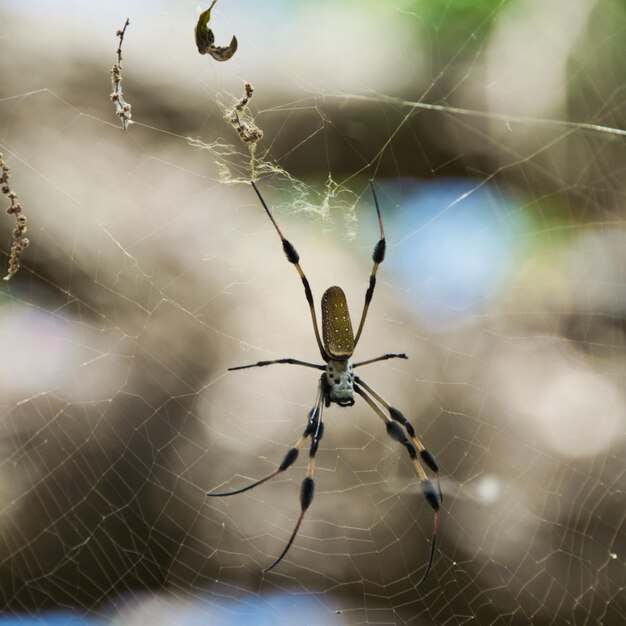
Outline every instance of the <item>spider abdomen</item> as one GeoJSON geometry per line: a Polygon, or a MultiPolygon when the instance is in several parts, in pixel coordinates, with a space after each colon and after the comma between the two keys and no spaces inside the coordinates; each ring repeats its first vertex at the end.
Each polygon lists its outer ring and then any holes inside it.
{"type": "Polygon", "coordinates": [[[327,289],[322,297],[321,309],[322,315],[322,333],[325,350],[332,359],[340,360],[349,358],[354,353],[354,337],[345,294],[341,288],[336,285],[327,289]]]}
{"type": "Polygon", "coordinates": [[[327,362],[326,371],[326,380],[328,384],[328,396],[329,400],[342,406],[350,406],[354,404],[354,379],[353,366],[349,360],[331,360],[327,362]]]}

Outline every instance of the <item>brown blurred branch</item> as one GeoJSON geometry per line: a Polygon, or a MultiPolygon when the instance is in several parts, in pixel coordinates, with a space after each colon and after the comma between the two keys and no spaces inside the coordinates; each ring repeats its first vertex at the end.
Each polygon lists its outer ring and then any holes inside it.
{"type": "Polygon", "coordinates": [[[9,265],[7,274],[4,278],[5,281],[9,281],[18,270],[21,264],[21,256],[23,251],[29,244],[29,240],[24,236],[27,230],[27,217],[22,214],[22,209],[21,205],[17,200],[18,196],[9,186],[8,181],[11,175],[10,169],[4,160],[4,156],[0,152],[0,167],[1,171],[0,178],[1,190],[9,199],[11,204],[5,211],[9,214],[15,214],[16,218],[16,224],[12,234],[12,243],[9,256],[9,265]]]}
{"type": "Polygon", "coordinates": [[[117,63],[114,64],[111,70],[111,78],[113,87],[113,91],[110,96],[115,105],[116,110],[116,114],[121,120],[123,129],[126,130],[128,125],[132,123],[131,116],[131,105],[124,100],[122,88],[121,84],[122,80],[122,45],[126,29],[129,24],[129,19],[127,18],[123,28],[116,31],[116,35],[119,39],[119,44],[116,52],[117,56],[117,63]]]}

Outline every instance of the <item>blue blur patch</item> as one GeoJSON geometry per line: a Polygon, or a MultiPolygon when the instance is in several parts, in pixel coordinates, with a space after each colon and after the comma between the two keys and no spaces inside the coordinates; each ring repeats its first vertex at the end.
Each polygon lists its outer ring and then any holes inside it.
{"type": "Polygon", "coordinates": [[[146,597],[138,602],[131,602],[130,608],[117,611],[112,617],[112,624],[119,626],[128,623],[142,623],[149,624],[155,622],[176,626],[240,626],[246,624],[257,626],[294,626],[294,624],[322,624],[330,626],[340,626],[345,623],[339,612],[328,609],[328,597],[322,595],[319,600],[313,594],[281,592],[260,595],[244,592],[239,595],[231,586],[217,584],[215,589],[193,602],[181,602],[165,596],[146,597]],[[221,593],[228,593],[231,597],[221,597],[221,593]]]}
{"type": "Polygon", "coordinates": [[[519,206],[496,189],[478,181],[451,179],[434,182],[404,180],[384,187],[388,194],[398,203],[399,209],[391,220],[388,238],[390,246],[388,254],[390,269],[400,277],[399,287],[408,291],[425,323],[431,328],[444,330],[467,323],[494,297],[499,293],[528,239],[528,222],[519,206]]]}
{"type": "MultiPolygon", "coordinates": [[[[233,603],[228,607],[230,615],[224,626],[239,626],[243,624],[253,624],[257,626],[292,626],[296,623],[311,624],[330,623],[330,617],[328,609],[320,602],[309,595],[301,594],[278,593],[254,598],[247,596],[245,604],[233,603]]],[[[198,621],[198,626],[204,626],[207,622],[198,621]]],[[[340,621],[332,621],[337,625],[340,621]]]]}
{"type": "Polygon", "coordinates": [[[103,626],[110,623],[118,626],[129,621],[135,623],[150,623],[155,620],[175,626],[238,626],[244,624],[253,624],[257,626],[291,626],[295,623],[312,624],[331,624],[339,626],[345,622],[337,612],[330,611],[324,603],[307,594],[293,594],[285,592],[266,595],[246,594],[242,596],[228,599],[212,595],[206,597],[206,602],[199,598],[196,602],[183,603],[156,596],[157,602],[147,597],[133,606],[128,612],[122,611],[112,614],[110,621],[67,612],[56,612],[44,613],[38,616],[16,615],[9,617],[0,617],[0,626],[103,626]]]}

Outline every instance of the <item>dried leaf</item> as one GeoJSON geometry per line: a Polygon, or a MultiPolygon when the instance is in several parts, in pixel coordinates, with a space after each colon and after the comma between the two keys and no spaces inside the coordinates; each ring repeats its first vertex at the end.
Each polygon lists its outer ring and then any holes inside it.
{"type": "Polygon", "coordinates": [[[195,30],[195,38],[197,47],[200,54],[208,54],[214,59],[218,61],[225,61],[231,58],[237,50],[238,44],[236,37],[233,36],[229,46],[214,46],[215,38],[213,31],[208,26],[211,11],[217,0],[213,0],[211,7],[200,14],[195,30]]]}

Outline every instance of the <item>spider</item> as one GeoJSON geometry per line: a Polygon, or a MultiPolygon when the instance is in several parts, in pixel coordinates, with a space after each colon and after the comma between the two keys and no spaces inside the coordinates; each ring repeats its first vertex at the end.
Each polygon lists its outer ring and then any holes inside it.
{"type": "Polygon", "coordinates": [[[284,358],[229,368],[230,371],[280,364],[298,365],[323,371],[318,382],[316,400],[308,415],[307,424],[301,436],[275,471],[251,484],[234,491],[206,494],[213,497],[231,496],[253,489],[285,471],[294,463],[307,437],[311,439],[306,475],[301,485],[300,496],[301,511],[289,540],[281,554],[262,572],[267,573],[280,563],[292,545],[314,495],[314,478],[315,456],[324,431],[322,417],[323,409],[334,403],[342,407],[355,405],[355,393],[363,398],[385,425],[388,435],[406,448],[421,483],[423,495],[434,511],[434,522],[430,553],[424,574],[416,585],[417,588],[427,579],[435,552],[439,512],[443,497],[439,483],[438,467],[433,457],[417,436],[413,427],[400,411],[394,407],[353,371],[358,367],[394,358],[408,359],[405,353],[388,353],[378,357],[354,363],[350,360],[361,336],[375,287],[378,267],[384,260],[386,244],[382,219],[374,185],[370,180],[380,231],[380,237],[372,254],[373,267],[356,336],[354,334],[344,291],[338,286],[329,287],[323,295],[321,303],[322,323],[321,339],[310,285],[300,265],[299,255],[290,241],[285,238],[255,182],[251,181],[252,186],[281,240],[284,253],[300,276],[309,308],[318,349],[325,364],[318,364],[291,358],[284,358]],[[420,460],[437,476],[438,488],[428,479],[420,460]]]}

